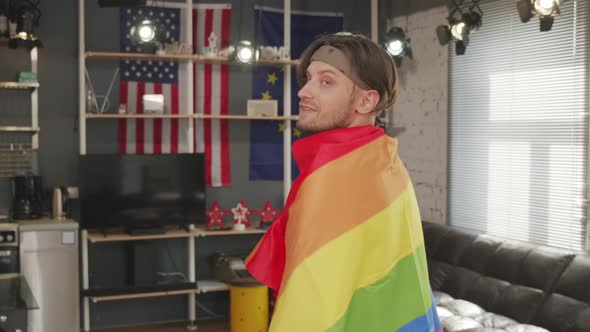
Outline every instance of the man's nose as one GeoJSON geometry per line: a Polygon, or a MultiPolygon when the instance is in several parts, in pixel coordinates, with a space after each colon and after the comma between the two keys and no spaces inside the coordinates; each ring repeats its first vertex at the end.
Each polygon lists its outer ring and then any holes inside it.
{"type": "Polygon", "coordinates": [[[310,85],[308,81],[298,92],[297,94],[300,99],[306,99],[311,98],[310,89],[310,85]]]}

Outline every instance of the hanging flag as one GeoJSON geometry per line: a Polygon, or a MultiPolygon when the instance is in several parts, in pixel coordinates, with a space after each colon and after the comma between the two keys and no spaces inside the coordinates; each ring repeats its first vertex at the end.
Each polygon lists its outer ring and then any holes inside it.
{"type": "MultiPolygon", "coordinates": [[[[283,132],[285,128],[284,121],[259,120],[251,122],[250,139],[250,165],[249,180],[283,180],[283,132]]],[[[321,34],[338,32],[343,30],[343,15],[335,13],[318,13],[300,12],[294,11],[291,16],[291,59],[297,59],[307,46],[321,34]]],[[[283,32],[283,11],[267,8],[256,8],[254,20],[256,44],[262,46],[273,46],[280,47],[284,45],[283,32]]],[[[253,80],[252,99],[278,99],[279,114],[283,115],[283,73],[280,67],[259,67],[253,69],[253,80]]],[[[295,68],[293,68],[291,86],[292,114],[297,115],[299,101],[297,94],[299,87],[296,79],[295,68]]],[[[296,140],[302,136],[301,132],[293,128],[292,135],[292,141],[296,140]]],[[[292,175],[294,179],[299,174],[296,164],[292,162],[292,175]]]]}
{"type": "Polygon", "coordinates": [[[330,332],[373,331],[443,332],[430,287],[420,213],[411,180],[397,153],[397,140],[386,135],[383,129],[372,126],[359,126],[328,131],[306,137],[294,143],[293,152],[301,169],[301,175],[293,184],[283,211],[245,261],[248,271],[258,280],[273,289],[277,297],[269,332],[325,331],[330,332]]]}
{"type": "MultiPolygon", "coordinates": [[[[186,105],[186,85],[188,78],[182,64],[174,61],[151,61],[125,60],[120,62],[120,90],[119,103],[124,105],[130,114],[144,114],[142,98],[144,94],[164,94],[164,112],[171,114],[229,114],[229,69],[227,65],[195,64],[193,68],[193,83],[194,89],[193,110],[188,109],[186,105]]],[[[194,152],[205,153],[207,186],[225,186],[230,184],[229,131],[227,120],[149,119],[120,119],[119,124],[119,151],[123,154],[191,153],[190,139],[194,147],[194,152]],[[194,121],[194,137],[189,137],[189,121],[194,121]]],[[[129,33],[132,26],[140,19],[147,18],[159,21],[169,33],[167,42],[186,41],[185,24],[185,16],[181,8],[145,7],[121,8],[120,15],[120,43],[121,51],[134,53],[143,52],[139,45],[134,44],[129,33]]],[[[201,54],[203,46],[209,46],[209,36],[213,31],[217,37],[217,47],[222,48],[229,45],[231,7],[227,5],[197,5],[192,9],[193,27],[193,51],[201,54]]]]}

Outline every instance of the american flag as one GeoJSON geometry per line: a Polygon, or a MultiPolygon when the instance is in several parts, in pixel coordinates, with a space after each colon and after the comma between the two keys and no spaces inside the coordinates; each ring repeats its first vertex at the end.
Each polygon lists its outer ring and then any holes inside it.
{"type": "MultiPolygon", "coordinates": [[[[229,114],[229,70],[228,65],[195,64],[193,68],[194,108],[190,111],[186,106],[186,93],[184,87],[188,79],[184,65],[173,61],[146,61],[126,60],[120,62],[120,104],[126,105],[127,112],[133,114],[143,114],[142,98],[144,94],[164,94],[164,112],[171,114],[229,114]]],[[[230,170],[228,120],[148,119],[121,119],[119,123],[119,151],[124,154],[192,153],[205,153],[206,167],[206,182],[208,186],[226,186],[231,183],[230,170]],[[188,121],[194,121],[193,152],[189,143],[188,121]]],[[[123,52],[144,52],[140,45],[134,43],[130,35],[130,28],[141,19],[149,18],[162,24],[168,32],[168,42],[185,41],[183,8],[135,7],[121,9],[120,47],[123,52]]],[[[201,53],[202,46],[209,46],[208,37],[213,30],[218,37],[217,47],[225,47],[229,45],[230,22],[231,10],[229,5],[197,5],[192,9],[193,25],[193,51],[201,53]]]]}

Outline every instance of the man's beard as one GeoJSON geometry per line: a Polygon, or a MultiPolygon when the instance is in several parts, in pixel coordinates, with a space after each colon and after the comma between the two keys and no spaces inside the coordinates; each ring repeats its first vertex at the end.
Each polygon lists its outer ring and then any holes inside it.
{"type": "MultiPolygon", "coordinates": [[[[314,118],[310,119],[306,122],[302,122],[300,118],[296,124],[296,128],[302,132],[308,134],[312,134],[333,129],[344,128],[348,127],[350,123],[350,118],[353,112],[344,112],[344,111],[334,114],[329,115],[333,118],[327,119],[321,119],[321,111],[317,111],[314,118]]],[[[352,109],[353,101],[352,99],[347,109],[352,109]]]]}

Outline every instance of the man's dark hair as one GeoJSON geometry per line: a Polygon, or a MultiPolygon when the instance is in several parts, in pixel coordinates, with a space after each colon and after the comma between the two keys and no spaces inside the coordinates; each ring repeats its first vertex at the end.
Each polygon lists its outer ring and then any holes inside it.
{"type": "MultiPolygon", "coordinates": [[[[380,99],[373,112],[379,114],[384,109],[390,106],[394,103],[397,93],[397,71],[392,57],[381,47],[363,35],[346,33],[337,33],[335,34],[322,35],[309,45],[300,57],[300,62],[297,68],[297,80],[301,87],[305,85],[307,78],[306,71],[311,62],[311,58],[315,51],[322,46],[327,45],[337,48],[345,54],[352,68],[358,78],[367,86],[375,90],[379,93],[380,99]]],[[[383,125],[377,116],[377,125],[383,125]]]]}

